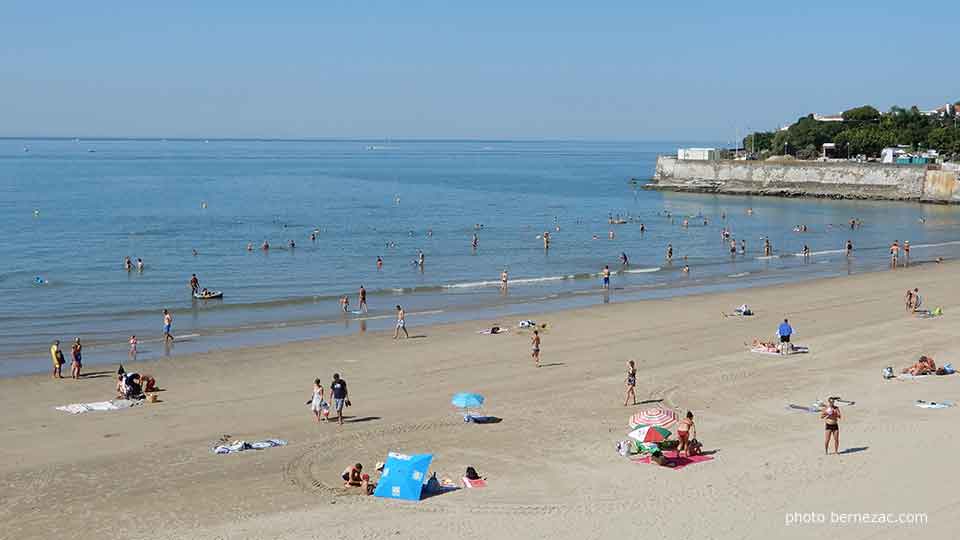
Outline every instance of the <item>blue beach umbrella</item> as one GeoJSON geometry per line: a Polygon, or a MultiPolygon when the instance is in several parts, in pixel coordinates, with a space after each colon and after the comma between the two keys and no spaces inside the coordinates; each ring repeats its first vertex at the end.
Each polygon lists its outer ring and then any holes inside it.
{"type": "Polygon", "coordinates": [[[456,407],[464,409],[473,408],[477,408],[483,405],[485,399],[482,395],[475,393],[456,393],[450,402],[456,407]]]}
{"type": "Polygon", "coordinates": [[[398,453],[390,452],[384,465],[383,471],[375,489],[373,495],[379,497],[419,501],[430,464],[432,460],[432,454],[407,455],[398,453]]]}

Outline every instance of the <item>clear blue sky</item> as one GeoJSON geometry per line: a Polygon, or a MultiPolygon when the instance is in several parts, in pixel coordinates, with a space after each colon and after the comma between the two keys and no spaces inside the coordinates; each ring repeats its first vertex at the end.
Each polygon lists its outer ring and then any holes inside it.
{"type": "Polygon", "coordinates": [[[894,104],[931,107],[960,98],[956,2],[944,0],[888,6],[859,0],[784,2],[522,1],[332,1],[232,2],[32,1],[9,0],[0,9],[0,135],[125,136],[568,138],[660,140],[730,140],[748,128],[772,128],[811,111],[827,113],[870,102],[883,110],[894,104]]]}

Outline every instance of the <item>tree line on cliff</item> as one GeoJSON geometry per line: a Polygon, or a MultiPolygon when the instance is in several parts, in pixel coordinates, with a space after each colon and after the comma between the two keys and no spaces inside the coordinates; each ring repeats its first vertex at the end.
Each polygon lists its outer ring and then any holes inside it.
{"type": "Polygon", "coordinates": [[[774,132],[757,132],[747,135],[743,140],[743,147],[760,155],[790,154],[802,159],[811,159],[819,155],[823,143],[835,143],[838,157],[862,155],[869,157],[878,157],[883,148],[904,145],[915,151],[931,149],[936,150],[949,159],[960,159],[960,116],[948,107],[946,113],[941,115],[926,115],[915,106],[910,108],[892,107],[887,113],[882,113],[872,106],[866,105],[845,111],[842,115],[843,122],[817,121],[812,114],[800,118],[786,129],[774,132]]]}

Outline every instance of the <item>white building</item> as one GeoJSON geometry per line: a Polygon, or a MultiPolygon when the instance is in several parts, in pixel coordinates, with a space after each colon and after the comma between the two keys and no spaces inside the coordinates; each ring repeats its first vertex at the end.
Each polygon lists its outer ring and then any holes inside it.
{"type": "Polygon", "coordinates": [[[714,148],[680,148],[677,152],[677,158],[680,160],[697,160],[701,161],[706,160],[716,160],[719,158],[718,151],[714,148]]]}

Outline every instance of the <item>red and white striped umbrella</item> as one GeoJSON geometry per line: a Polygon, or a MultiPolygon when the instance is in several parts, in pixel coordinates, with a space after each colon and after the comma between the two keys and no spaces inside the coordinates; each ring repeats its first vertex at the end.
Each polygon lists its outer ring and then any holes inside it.
{"type": "Polygon", "coordinates": [[[675,411],[658,406],[635,413],[630,419],[629,424],[631,428],[635,428],[639,426],[650,426],[669,427],[678,422],[678,416],[675,411]]]}

